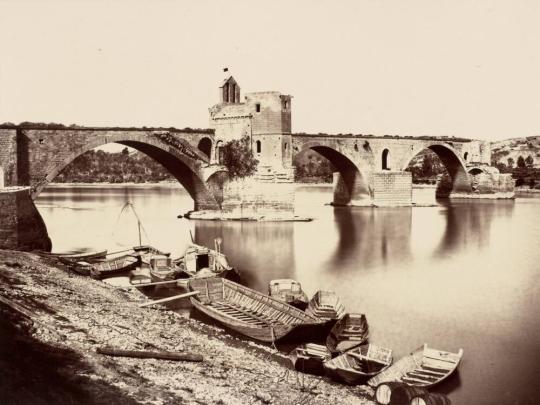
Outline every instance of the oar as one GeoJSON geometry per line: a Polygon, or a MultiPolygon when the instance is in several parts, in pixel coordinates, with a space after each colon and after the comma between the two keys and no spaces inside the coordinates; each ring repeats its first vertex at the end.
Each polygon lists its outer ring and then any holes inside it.
{"type": "Polygon", "coordinates": [[[162,285],[167,284],[175,283],[184,285],[188,283],[188,281],[176,280],[169,280],[167,281],[161,281],[157,282],[149,283],[134,284],[129,286],[125,286],[117,287],[121,289],[142,288],[148,286],[162,285]]]}
{"type": "Polygon", "coordinates": [[[191,292],[190,292],[165,298],[152,301],[145,303],[140,304],[137,306],[141,307],[144,307],[160,303],[167,302],[183,298],[191,297],[200,293],[199,291],[193,291],[191,292]]]}

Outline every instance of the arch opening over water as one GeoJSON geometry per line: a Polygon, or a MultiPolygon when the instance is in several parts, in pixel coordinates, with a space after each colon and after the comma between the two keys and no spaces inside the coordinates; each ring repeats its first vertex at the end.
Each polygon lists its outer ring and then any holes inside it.
{"type": "Polygon", "coordinates": [[[413,178],[413,183],[428,183],[437,184],[437,197],[448,197],[452,192],[463,193],[471,193],[471,183],[464,163],[459,156],[459,154],[448,145],[442,144],[432,144],[420,150],[413,152],[413,156],[408,160],[406,165],[403,169],[412,172],[413,178]]]}
{"type": "MultiPolygon", "coordinates": [[[[46,169],[46,178],[34,186],[33,198],[37,197],[41,191],[63,171],[69,170],[70,166],[75,160],[80,159],[92,150],[97,149],[93,154],[106,154],[101,150],[106,144],[115,143],[137,150],[159,164],[166,172],[162,172],[158,180],[164,180],[168,174],[182,185],[189,194],[193,200],[195,209],[220,209],[214,197],[199,174],[199,163],[195,160],[183,155],[180,151],[176,151],[167,144],[156,138],[150,138],[142,140],[135,137],[124,136],[111,142],[107,142],[97,139],[90,143],[63,153],[62,158],[46,169]]],[[[121,179],[123,176],[123,159],[129,156],[129,149],[125,148],[122,152],[109,157],[117,160],[110,167],[121,179]]],[[[100,167],[93,168],[89,167],[89,175],[88,182],[96,181],[91,177],[93,173],[99,173],[100,167]]]]}
{"type": "Polygon", "coordinates": [[[294,156],[292,160],[297,160],[301,155],[313,151],[322,157],[321,162],[330,170],[334,173],[339,172],[337,183],[334,184],[334,204],[339,205],[348,205],[359,200],[371,199],[371,191],[365,178],[357,166],[348,157],[336,150],[328,146],[316,145],[307,145],[294,156]]]}

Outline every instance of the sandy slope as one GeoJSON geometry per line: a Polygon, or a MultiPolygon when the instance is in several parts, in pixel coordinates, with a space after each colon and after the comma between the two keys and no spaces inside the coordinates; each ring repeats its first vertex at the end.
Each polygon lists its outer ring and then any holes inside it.
{"type": "Polygon", "coordinates": [[[0,250],[0,296],[28,310],[32,319],[0,302],[0,404],[130,404],[134,403],[157,404],[244,404],[264,403],[285,404],[372,404],[362,397],[363,389],[335,384],[326,379],[296,373],[273,349],[232,338],[218,328],[187,319],[162,307],[138,308],[136,304],[148,299],[139,292],[121,289],[58,269],[56,263],[31,254],[0,250]],[[96,348],[105,345],[126,349],[156,349],[201,353],[205,360],[201,363],[175,362],[162,360],[107,357],[96,353],[96,348]]]}

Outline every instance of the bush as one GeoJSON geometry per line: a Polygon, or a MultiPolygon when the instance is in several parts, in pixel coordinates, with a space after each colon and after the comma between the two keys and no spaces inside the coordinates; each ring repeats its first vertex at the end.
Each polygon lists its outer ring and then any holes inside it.
{"type": "Polygon", "coordinates": [[[233,140],[226,143],[222,148],[222,163],[229,171],[230,178],[243,178],[254,174],[257,169],[258,161],[254,156],[251,146],[250,138],[246,136],[239,140],[233,140]]]}

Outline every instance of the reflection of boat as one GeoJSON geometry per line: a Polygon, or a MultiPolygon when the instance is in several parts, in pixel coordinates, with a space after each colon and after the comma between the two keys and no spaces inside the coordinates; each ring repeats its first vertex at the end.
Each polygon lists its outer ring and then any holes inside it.
{"type": "Polygon", "coordinates": [[[364,314],[354,314],[345,314],[344,317],[337,321],[327,338],[326,345],[331,352],[343,352],[366,342],[369,333],[367,320],[364,314]]]}
{"type": "Polygon", "coordinates": [[[173,266],[172,259],[164,255],[151,255],[149,259],[149,271],[151,276],[152,282],[158,282],[163,281],[172,280],[176,278],[179,272],[176,267],[173,266]]]}
{"type": "Polygon", "coordinates": [[[375,387],[384,382],[395,381],[400,381],[412,386],[423,387],[428,387],[438,383],[450,375],[458,366],[464,352],[461,348],[458,353],[454,353],[428,348],[427,344],[425,344],[410,354],[400,359],[384,372],[369,380],[368,384],[375,387]]]}
{"type": "Polygon", "coordinates": [[[229,265],[226,257],[219,249],[219,244],[216,240],[216,251],[207,247],[195,244],[191,244],[186,250],[183,256],[175,260],[174,262],[179,269],[181,277],[208,277],[225,276],[228,272],[233,271],[233,267],[229,265]]]}
{"type": "Polygon", "coordinates": [[[90,274],[93,278],[100,279],[120,274],[126,272],[135,268],[139,262],[139,258],[135,257],[131,255],[125,255],[113,259],[93,264],[91,269],[90,274]]]}
{"type": "Polygon", "coordinates": [[[133,285],[138,285],[147,284],[152,282],[152,278],[150,272],[149,266],[141,265],[141,266],[136,268],[130,272],[130,283],[133,285]]]}
{"type": "Polygon", "coordinates": [[[249,337],[267,342],[272,342],[284,337],[297,330],[305,333],[304,337],[311,333],[319,331],[326,326],[326,322],[315,318],[292,306],[254,290],[226,279],[213,277],[214,278],[194,278],[189,280],[189,290],[199,292],[196,296],[190,297],[192,304],[200,311],[230,328],[249,337]]]}
{"type": "Polygon", "coordinates": [[[324,363],[324,366],[329,376],[343,381],[349,384],[360,384],[387,368],[392,362],[392,350],[370,344],[356,347],[324,363]]]}
{"type": "Polygon", "coordinates": [[[308,301],[308,297],[303,291],[300,283],[292,279],[278,279],[269,281],[269,295],[296,307],[303,310],[307,307],[308,301]]]}
{"type": "Polygon", "coordinates": [[[331,355],[327,348],[324,346],[312,343],[307,343],[297,347],[288,355],[295,368],[298,371],[311,374],[322,375],[324,374],[324,368],[323,363],[331,359],[331,355]]]}
{"type": "Polygon", "coordinates": [[[305,312],[312,316],[323,319],[331,319],[336,320],[342,318],[345,313],[345,309],[338,296],[332,291],[326,291],[318,290],[309,303],[305,312]]]}

